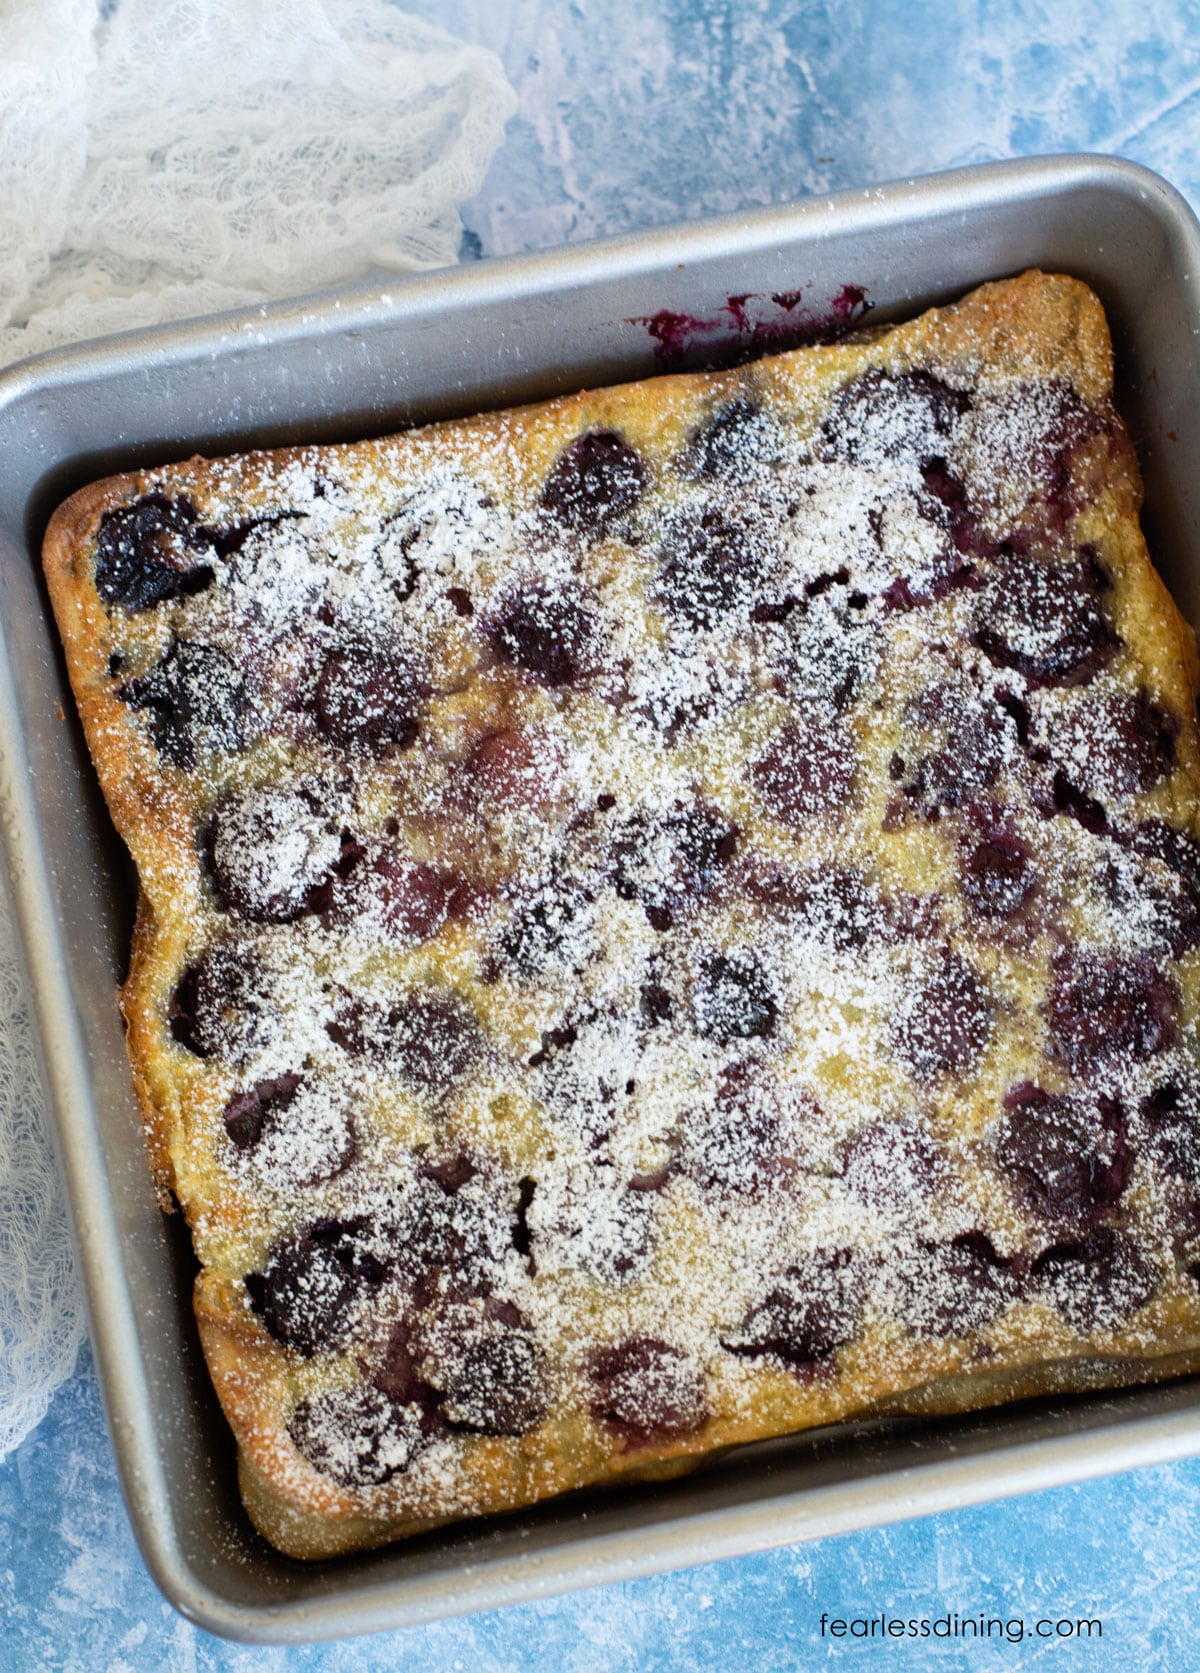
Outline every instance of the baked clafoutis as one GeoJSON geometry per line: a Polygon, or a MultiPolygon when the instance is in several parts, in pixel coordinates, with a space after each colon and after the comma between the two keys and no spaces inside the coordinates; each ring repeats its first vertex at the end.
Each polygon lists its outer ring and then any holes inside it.
{"type": "Polygon", "coordinates": [[[1111,347],[1099,302],[1074,279],[1031,272],[906,323],[717,373],[670,375],[368,442],[168,465],[87,487],[57,512],[45,541],[46,574],[86,735],[114,820],[137,865],[141,895],[123,1012],[154,1168],[192,1227],[199,1336],[239,1449],[242,1491],[253,1522],[285,1553],[316,1558],[621,1477],[667,1476],[733,1444],[865,1414],[954,1412],[1033,1394],[1120,1385],[1200,1367],[1200,754],[1195,643],[1146,555],[1136,459],[1111,401],[1111,347]]]}

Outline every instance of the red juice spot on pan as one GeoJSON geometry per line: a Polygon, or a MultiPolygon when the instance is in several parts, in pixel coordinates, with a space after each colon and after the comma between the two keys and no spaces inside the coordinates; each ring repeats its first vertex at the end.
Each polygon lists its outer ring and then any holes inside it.
{"type": "Polygon", "coordinates": [[[761,354],[832,339],[856,325],[872,307],[865,286],[846,284],[822,305],[805,304],[803,291],[730,294],[712,317],[665,309],[648,316],[631,316],[629,323],[643,325],[655,343],[654,356],[662,369],[676,369],[684,363],[705,367],[736,365],[761,354]]]}

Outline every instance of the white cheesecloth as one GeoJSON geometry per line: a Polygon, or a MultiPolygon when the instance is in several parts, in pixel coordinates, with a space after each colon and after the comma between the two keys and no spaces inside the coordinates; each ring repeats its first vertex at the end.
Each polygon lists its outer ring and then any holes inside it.
{"type": "MultiPolygon", "coordinates": [[[[375,0],[0,0],[0,365],[69,341],[272,299],[370,275],[453,264],[462,233],[456,205],[477,193],[517,102],[497,58],[375,0]]],[[[84,1333],[83,1304],[57,1175],[45,1133],[45,1107],[4,880],[0,877],[0,1458],[41,1421],[54,1390],[73,1370],[84,1333]]]]}

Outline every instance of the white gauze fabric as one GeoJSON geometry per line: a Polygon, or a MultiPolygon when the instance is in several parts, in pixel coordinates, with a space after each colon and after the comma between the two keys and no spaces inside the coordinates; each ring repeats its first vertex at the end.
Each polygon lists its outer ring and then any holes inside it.
{"type": "MultiPolygon", "coordinates": [[[[376,0],[0,0],[0,365],[73,340],[258,302],[379,274],[454,263],[461,234],[457,205],[477,192],[517,102],[496,58],[376,0]]],[[[84,1331],[84,1309],[44,1118],[44,1103],[7,898],[0,878],[0,1458],[41,1421],[53,1392],[74,1368],[84,1331]]]]}
{"type": "Polygon", "coordinates": [[[74,339],[312,290],[376,273],[453,264],[461,232],[456,205],[477,192],[517,101],[497,59],[401,12],[386,0],[76,0],[0,1],[0,363],[74,339]]]}

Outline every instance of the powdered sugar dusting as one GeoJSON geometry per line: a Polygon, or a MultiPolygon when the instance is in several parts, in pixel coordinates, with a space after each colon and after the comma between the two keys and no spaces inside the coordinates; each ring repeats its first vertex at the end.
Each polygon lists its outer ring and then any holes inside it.
{"type": "MultiPolygon", "coordinates": [[[[885,338],[798,420],[750,369],[732,394],[701,379],[672,385],[657,431],[636,406],[547,440],[537,416],[500,415],[480,440],[454,431],[262,467],[249,502],[236,466],[214,472],[210,503],[170,525],[177,567],[202,554],[212,582],[130,593],[128,667],[144,682],[174,639],[218,650],[240,670],[237,748],[192,725],[189,775],[205,901],[169,1018],[174,1042],[222,1092],[215,1166],[262,1207],[252,1255],[228,1256],[250,1312],[284,1349],[293,1493],[328,1477],[376,1515],[445,1516],[481,1507],[474,1451],[586,1430],[584,1472],[705,1433],[750,1434],[763,1387],[834,1399],[865,1343],[890,1390],[921,1382],[931,1354],[1065,1353],[1085,1330],[1084,1293],[1102,1336],[1133,1332],[1150,1297],[1194,1288],[1183,1242],[1193,1183],[1162,1185],[1164,1141],[1194,1077],[1179,961],[1200,943],[1200,851],[1170,815],[1190,724],[1150,679],[1118,547],[1079,519],[1097,493],[1095,435],[1124,447],[1118,421],[1064,384],[891,360],[885,338]]],[[[204,700],[181,677],[130,722],[170,739],[204,700]]],[[[222,1263],[216,1202],[194,1205],[212,1261],[222,1263]]]]}

